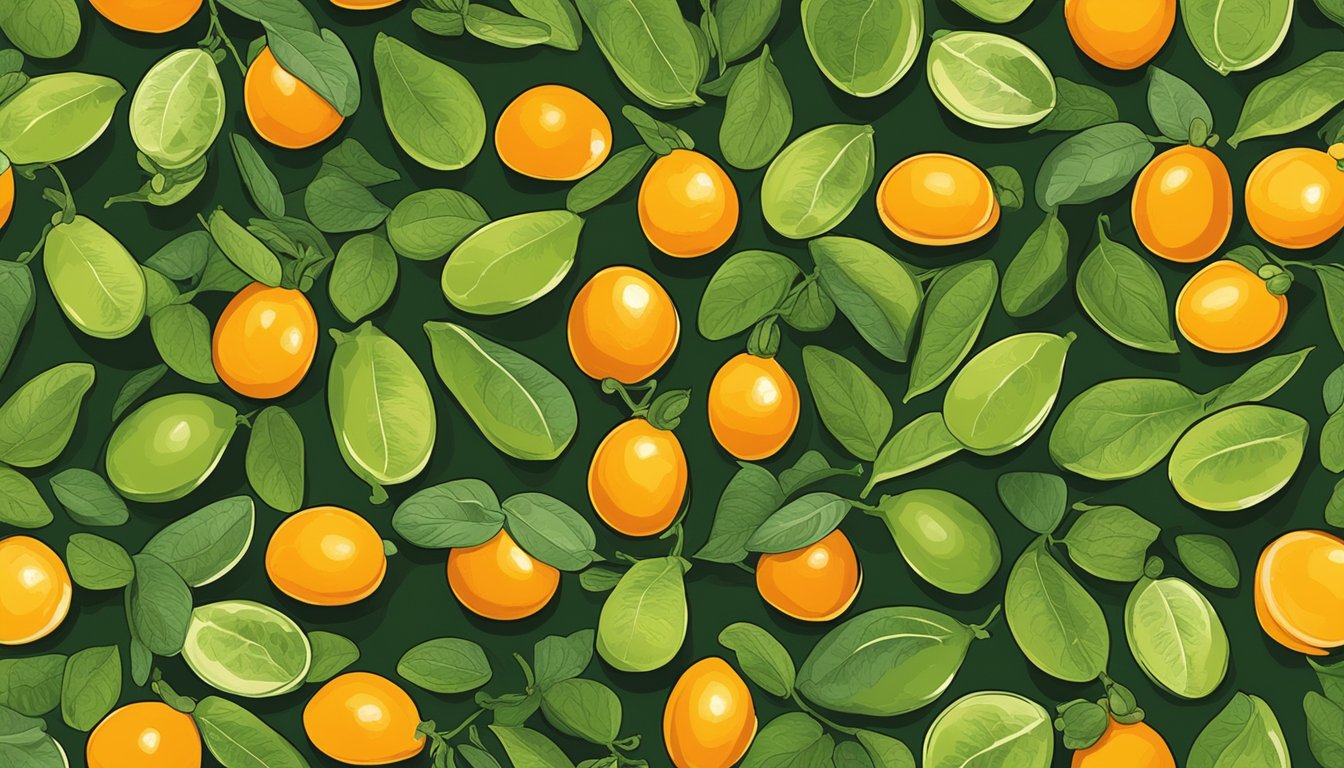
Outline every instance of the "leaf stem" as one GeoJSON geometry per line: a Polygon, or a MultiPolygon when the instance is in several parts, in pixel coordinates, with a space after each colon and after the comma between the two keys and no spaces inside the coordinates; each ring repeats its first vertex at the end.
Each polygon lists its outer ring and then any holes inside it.
{"type": "Polygon", "coordinates": [[[446,732],[440,732],[436,734],[445,741],[450,740],[456,736],[465,729],[482,714],[487,711],[485,708],[479,708],[451,730],[446,732]]]}
{"type": "Polygon", "coordinates": [[[210,14],[210,30],[217,34],[236,62],[242,75],[246,78],[247,67],[231,40],[225,32],[220,21],[216,0],[207,0],[210,14]]]}
{"type": "Polygon", "coordinates": [[[834,730],[847,735],[852,736],[856,735],[860,729],[844,726],[839,724],[822,715],[807,704],[799,697],[796,691],[791,691],[790,696],[793,702],[803,711],[828,727],[834,730]]]}
{"type": "Polygon", "coordinates": [[[977,633],[981,633],[985,631],[987,627],[995,621],[999,615],[1002,609],[1002,604],[998,604],[991,612],[989,616],[982,622],[978,624],[971,625],[971,629],[975,630],[977,633]]]}

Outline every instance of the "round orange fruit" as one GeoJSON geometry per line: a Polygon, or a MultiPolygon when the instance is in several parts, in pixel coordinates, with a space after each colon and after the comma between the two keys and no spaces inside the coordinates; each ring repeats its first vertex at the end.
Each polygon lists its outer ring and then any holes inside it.
{"type": "Polygon", "coordinates": [[[1132,195],[1131,212],[1136,232],[1145,246],[1158,257],[1177,262],[1195,262],[1203,260],[1217,251],[1227,237],[1232,222],[1233,194],[1230,177],[1222,161],[1207,148],[1184,145],[1168,150],[1154,158],[1141,172],[1132,195]]]}
{"type": "Polygon", "coordinates": [[[751,694],[743,680],[727,662],[718,657],[708,657],[695,663],[683,673],[671,691],[664,710],[663,725],[664,744],[675,768],[730,768],[744,756],[756,734],[757,719],[751,694]]]}
{"type": "Polygon", "coordinates": [[[202,763],[202,743],[199,731],[192,717],[161,702],[145,701],[125,705],[108,714],[91,732],[86,745],[87,768],[199,768],[202,763]]]}
{"type": "Polygon", "coordinates": [[[734,185],[722,168],[711,158],[694,150],[676,149],[656,160],[644,176],[638,196],[638,215],[645,236],[652,245],[669,256],[687,258],[705,255],[724,245],[735,231],[739,215],[739,202],[734,185]]]}
{"type": "Polygon", "coordinates": [[[1344,230],[1344,143],[1336,143],[1325,152],[1308,148],[1290,148],[1270,154],[1254,168],[1246,183],[1245,202],[1247,217],[1254,231],[1266,241],[1284,248],[1300,249],[1320,245],[1344,230]]]}
{"type": "Polygon", "coordinates": [[[33,642],[47,636],[61,624],[68,614],[72,596],[72,583],[68,570],[57,554],[42,541],[28,536],[17,535],[0,539],[0,645],[19,645],[33,642]]]}
{"type": "Polygon", "coordinates": [[[314,358],[317,340],[317,321],[312,306],[301,291],[252,283],[237,293],[224,309],[214,329],[212,348],[214,367],[224,383],[236,392],[247,397],[265,399],[280,397],[294,389],[305,376],[314,358]]]}
{"type": "Polygon", "coordinates": [[[571,305],[567,326],[568,343],[575,362],[583,372],[594,379],[613,378],[625,384],[633,384],[649,378],[665,364],[674,352],[679,339],[680,323],[676,308],[670,297],[660,284],[645,272],[629,266],[614,266],[599,271],[582,288],[571,305]]]}
{"type": "Polygon", "coordinates": [[[764,358],[741,352],[726,362],[715,375],[710,387],[708,399],[708,414],[711,430],[720,446],[737,458],[753,461],[768,457],[779,451],[791,437],[798,423],[800,407],[799,393],[793,380],[774,358],[764,358]]]}
{"type": "Polygon", "coordinates": [[[650,536],[663,532],[675,519],[684,501],[688,477],[687,460],[680,442],[672,431],[657,428],[643,418],[634,418],[621,423],[604,438],[594,453],[587,479],[589,497],[599,517],[612,529],[629,536],[650,536]]]}
{"type": "Polygon", "coordinates": [[[1148,62],[1162,47],[1170,36],[1175,21],[1177,0],[1065,0],[1064,11],[1067,26],[1075,44],[1093,61],[1111,69],[1124,70],[1134,69],[1148,62]]]}
{"type": "Polygon", "coordinates": [[[1286,296],[1272,294],[1263,279],[1238,262],[1230,260],[1219,260],[1210,264],[1191,277],[1178,296],[1175,308],[1177,326],[1184,337],[1197,347],[1211,352],[1234,353],[1256,349],[1274,338],[1285,322],[1288,308],[1286,296]]]}
{"type": "Polygon", "coordinates": [[[581,178],[600,166],[611,150],[612,130],[606,114],[585,95],[569,87],[558,85],[542,85],[527,90],[514,99],[501,114],[496,126],[495,143],[497,153],[506,166],[523,175],[544,180],[567,181],[581,178]]]}
{"type": "Polygon", "coordinates": [[[319,506],[298,512],[286,518],[271,536],[265,556],[265,566],[272,583],[285,594],[297,600],[314,605],[331,606],[352,604],[372,594],[382,582],[387,568],[382,539],[364,518],[348,510],[333,506],[319,506]]]}
{"type": "Polygon", "coordinates": [[[450,551],[447,562],[447,577],[452,592],[463,606],[482,617],[497,620],[513,620],[525,618],[538,612],[551,600],[558,588],[559,570],[535,559],[515,543],[506,531],[502,530],[485,543],[470,547],[456,547],[450,551]]]}
{"type": "Polygon", "coordinates": [[[992,230],[1000,218],[1000,206],[989,179],[982,170],[964,158],[944,153],[926,153],[909,157],[893,166],[881,182],[877,194],[878,215],[890,231],[909,242],[926,245],[953,245],[975,240],[992,230]]]}
{"type": "Polygon", "coordinates": [[[416,704],[401,687],[381,676],[364,672],[351,672],[334,677],[315,693],[303,710],[304,729],[313,745],[326,756],[349,765],[386,765],[411,758],[423,750],[426,737],[416,732],[421,720],[416,704]]]}
{"type": "Polygon", "coordinates": [[[335,6],[349,10],[372,10],[386,8],[396,4],[402,0],[331,0],[335,6]]]}
{"type": "Polygon", "coordinates": [[[249,66],[245,77],[244,100],[247,115],[254,129],[263,139],[282,148],[297,149],[310,147],[330,137],[341,125],[344,119],[340,113],[309,86],[281,67],[268,47],[263,49],[249,66]]]}
{"type": "Polygon", "coordinates": [[[13,168],[1,154],[0,159],[4,159],[5,170],[0,175],[0,228],[4,227],[8,222],[12,214],[15,194],[15,186],[13,168]]]}
{"type": "Polygon", "coordinates": [[[1091,747],[1075,751],[1072,760],[1072,768],[1176,768],[1176,763],[1170,749],[1160,734],[1144,722],[1124,724],[1111,720],[1101,738],[1091,747]]]}
{"type": "Polygon", "coordinates": [[[1301,530],[1284,534],[1269,544],[1262,553],[1255,573],[1255,603],[1258,618],[1264,631],[1281,644],[1296,651],[1313,655],[1325,655],[1327,651],[1344,645],[1344,541],[1331,534],[1316,530],[1301,530]]]}
{"type": "Polygon", "coordinates": [[[129,30],[152,33],[161,33],[174,30],[182,26],[194,16],[202,5],[202,0],[89,0],[95,10],[110,22],[129,30]]]}
{"type": "Polygon", "coordinates": [[[850,540],[837,528],[815,543],[789,552],[761,555],[756,566],[757,589],[766,602],[776,609],[795,619],[818,622],[832,620],[844,612],[854,601],[862,582],[861,568],[850,540]]]}

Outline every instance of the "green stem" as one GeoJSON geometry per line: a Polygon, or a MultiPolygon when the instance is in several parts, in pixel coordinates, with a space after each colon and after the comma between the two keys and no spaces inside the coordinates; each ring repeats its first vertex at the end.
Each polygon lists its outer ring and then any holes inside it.
{"type": "Polygon", "coordinates": [[[790,695],[793,702],[803,711],[828,727],[841,733],[852,736],[856,735],[860,729],[848,727],[838,724],[826,717],[822,715],[805,703],[798,695],[796,691],[792,691],[790,695]]]}
{"type": "Polygon", "coordinates": [[[1146,135],[1146,138],[1152,143],[1156,144],[1173,145],[1184,144],[1185,142],[1172,139],[1165,136],[1157,135],[1159,136],[1146,135]]]}
{"type": "Polygon", "coordinates": [[[63,207],[63,214],[67,222],[75,214],[74,201],[73,196],[64,176],[55,164],[48,164],[47,166],[54,174],[57,178],[62,188],[65,198],[65,204],[63,207]]]}
{"type": "Polygon", "coordinates": [[[683,528],[679,521],[666,535],[670,535],[674,537],[674,543],[672,548],[669,553],[669,557],[680,557],[683,550],[684,541],[683,528]]]}
{"type": "Polygon", "coordinates": [[[859,509],[864,512],[871,515],[880,514],[881,511],[879,507],[865,503],[861,501],[850,499],[845,500],[854,508],[859,509]]]}
{"type": "Polygon", "coordinates": [[[483,708],[479,708],[451,730],[446,732],[440,732],[435,734],[447,742],[452,739],[468,727],[487,710],[483,708]]]}
{"type": "Polygon", "coordinates": [[[755,574],[755,570],[750,566],[744,563],[739,561],[739,562],[732,563],[732,565],[750,574],[755,574]]]}
{"type": "Polygon", "coordinates": [[[516,652],[512,654],[522,670],[526,681],[526,690],[529,694],[535,689],[535,679],[531,668],[524,658],[516,652]]]}
{"type": "Polygon", "coordinates": [[[983,632],[989,625],[993,623],[1000,613],[1002,609],[1002,604],[1000,604],[995,607],[987,618],[982,623],[971,625],[971,629],[975,630],[978,632],[983,632]]]}
{"type": "Polygon", "coordinates": [[[246,78],[247,67],[239,53],[224,30],[219,18],[218,9],[216,4],[216,0],[208,0],[208,4],[210,15],[210,29],[217,34],[233,57],[238,65],[241,74],[246,78]]]}

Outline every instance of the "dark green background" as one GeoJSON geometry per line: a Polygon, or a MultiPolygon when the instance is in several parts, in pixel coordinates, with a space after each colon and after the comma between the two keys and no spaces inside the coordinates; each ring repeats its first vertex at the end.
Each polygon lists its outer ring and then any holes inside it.
{"type": "MultiPolygon", "coordinates": [[[[707,279],[728,253],[747,248],[776,248],[811,268],[804,246],[769,233],[760,215],[759,189],[763,173],[729,170],[742,202],[742,220],[730,245],[698,260],[673,260],[652,250],[638,229],[633,188],[587,216],[575,270],[549,297],[498,319],[460,316],[437,289],[440,264],[402,261],[399,289],[373,321],[401,342],[431,382],[441,428],[428,469],[378,508],[339,457],[327,418],[324,385],[333,342],[323,333],[312,372],[297,390],[279,401],[303,426],[307,443],[308,504],[337,504],[363,513],[385,537],[397,540],[389,522],[394,506],[417,489],[460,477],[484,477],[502,497],[534,488],[553,493],[591,517],[602,553],[658,554],[667,543],[624,540],[599,524],[587,502],[584,481],[592,451],[624,413],[575,367],[564,344],[563,325],[570,301],[589,275],[610,264],[632,264],[658,277],[679,307],[684,330],[677,354],[658,376],[667,386],[692,388],[693,403],[677,432],[690,460],[693,498],[686,522],[689,552],[703,544],[718,496],[736,464],[712,441],[702,399],[717,366],[744,347],[744,337],[710,344],[694,330],[698,300],[707,279]],[[511,461],[490,448],[435,377],[422,322],[455,320],[545,363],[570,385],[580,410],[579,433],[561,459],[545,464],[511,461]]],[[[979,345],[1024,330],[1076,331],[1058,407],[1098,380],[1122,376],[1170,376],[1204,392],[1266,355],[1318,345],[1295,380],[1269,401],[1307,416],[1313,426],[1313,443],[1290,487],[1255,509],[1226,515],[1195,510],[1178,500],[1160,467],[1130,482],[1103,484],[1070,477],[1073,498],[1127,504],[1164,528],[1156,551],[1182,576],[1169,551],[1173,535],[1189,531],[1217,532],[1233,543],[1242,568],[1242,587],[1233,591],[1205,590],[1228,628],[1234,657],[1226,682],[1204,702],[1182,702],[1160,692],[1140,673],[1124,643],[1123,606],[1129,587],[1082,577],[1105,608],[1112,634],[1111,676],[1131,687],[1182,763],[1196,734],[1238,688],[1264,697],[1279,715],[1298,765],[1310,765],[1300,699],[1315,683],[1304,659],[1277,646],[1260,632],[1253,613],[1250,576],[1261,548],[1282,531],[1322,526],[1322,511],[1335,479],[1317,465],[1314,435],[1325,418],[1319,383],[1341,360],[1312,277],[1290,291],[1290,319],[1280,336],[1257,353],[1218,357],[1182,345],[1179,357],[1135,351],[1113,342],[1082,315],[1069,289],[1034,317],[1014,321],[996,304],[979,345]]],[[[491,123],[514,96],[532,85],[558,81],[587,93],[611,116],[618,150],[638,141],[618,111],[635,100],[620,86],[589,37],[579,52],[499,49],[475,39],[436,39],[410,25],[411,0],[384,11],[352,12],[308,0],[319,20],[343,36],[361,70],[364,102],[336,137],[355,137],[404,178],[375,191],[389,206],[414,189],[443,186],[469,191],[495,217],[562,206],[568,185],[536,182],[505,171],[492,149],[493,138],[467,170],[440,173],[420,167],[394,146],[382,119],[371,61],[374,34],[385,31],[456,67],[475,84],[491,123]]],[[[197,604],[228,598],[258,599],[292,614],[307,630],[324,629],[351,636],[363,651],[356,668],[392,676],[399,655],[425,638],[468,636],[487,647],[497,670],[489,692],[518,691],[523,681],[508,652],[525,652],[541,637],[595,626],[603,596],[583,592],[572,574],[564,576],[558,598],[540,615],[519,623],[493,623],[467,615],[451,596],[444,575],[445,554],[402,545],[376,595],[347,608],[315,608],[284,598],[269,584],[262,566],[266,540],[283,515],[261,505],[253,547],[232,574],[196,592],[197,604]]],[[[127,204],[103,211],[103,200],[141,183],[125,118],[131,91],[153,62],[205,34],[205,12],[178,32],[157,36],[121,31],[82,4],[85,28],[79,48],[60,61],[29,61],[28,74],[77,69],[114,76],[128,88],[107,134],[83,156],[62,165],[80,210],[108,228],[141,260],[196,224],[195,215],[221,204],[238,218],[257,215],[245,195],[224,140],[216,144],[207,178],[190,198],[166,210],[127,204]]],[[[769,42],[793,96],[794,135],[829,122],[867,122],[876,126],[877,176],[915,152],[947,150],[985,166],[1007,163],[1019,169],[1030,191],[1040,160],[1064,135],[978,129],[960,122],[938,106],[925,82],[923,53],[898,86],[867,101],[838,92],[819,73],[806,48],[795,0],[785,0],[785,11],[769,42]]],[[[1001,600],[1008,568],[1030,537],[997,502],[993,480],[1005,470],[1053,470],[1046,448],[1052,419],[1028,446],[996,458],[960,457],[881,487],[882,492],[937,486],[965,495],[995,523],[1006,560],[994,582],[972,598],[944,595],[911,576],[879,521],[855,514],[843,527],[859,551],[866,578],[850,615],[879,606],[911,604],[941,608],[968,622],[979,621],[1001,600]]],[[[617,687],[625,704],[625,733],[642,733],[646,745],[634,754],[662,766],[661,715],[666,694],[682,669],[701,657],[722,653],[715,636],[733,620],[758,622],[786,643],[798,663],[829,626],[792,622],[764,606],[749,575],[732,567],[698,563],[689,575],[690,633],[680,655],[662,671],[643,675],[617,674],[596,660],[588,673],[617,687]]],[[[37,313],[0,388],[0,397],[56,362],[92,360],[99,373],[70,446],[57,462],[30,475],[56,510],[47,479],[66,467],[100,468],[114,398],[129,375],[158,361],[146,326],[121,341],[94,341],[73,330],[56,308],[39,270],[37,313]]],[[[1025,40],[1058,74],[1111,92],[1125,118],[1156,134],[1146,113],[1144,72],[1113,73],[1088,62],[1069,40],[1060,3],[1040,0],[1019,20],[999,28],[980,22],[945,0],[926,2],[926,36],[939,29],[994,29],[1025,40]]],[[[1200,61],[1179,22],[1154,63],[1185,78],[1209,100],[1220,135],[1230,135],[1245,96],[1256,83],[1341,44],[1341,33],[1308,1],[1300,0],[1292,28],[1279,53],[1253,71],[1222,78],[1200,61]]],[[[925,729],[945,704],[973,690],[1020,691],[1050,708],[1060,701],[1101,695],[1099,685],[1065,685],[1030,668],[1000,618],[938,703],[908,716],[861,723],[901,737],[918,755],[925,729]]],[[[840,463],[848,460],[816,420],[799,359],[803,344],[821,343],[858,361],[892,396],[899,425],[940,406],[942,388],[901,406],[908,368],[878,357],[840,319],[822,335],[786,331],[779,357],[803,390],[803,414],[796,436],[767,466],[778,472],[811,447],[840,463]]],[[[1032,206],[1006,215],[994,233],[964,248],[919,248],[890,237],[876,218],[871,190],[836,233],[864,237],[925,268],[979,256],[993,258],[1002,270],[1043,215],[1032,206]]],[[[182,502],[134,505],[127,526],[99,530],[134,551],[163,524],[218,498],[247,492],[242,465],[246,436],[239,435],[209,482],[182,502]]],[[[77,590],[70,617],[51,637],[8,653],[64,652],[127,639],[120,593],[77,590]]],[[[1128,216],[1128,190],[1101,203],[1064,211],[1073,265],[1095,240],[1094,216],[1110,213],[1115,238],[1137,248],[1128,216]]],[[[4,259],[31,247],[52,210],[39,196],[49,173],[34,183],[20,179],[14,216],[0,241],[4,259]]],[[[242,702],[288,736],[315,765],[330,765],[302,734],[301,711],[315,686],[279,698],[242,702]]],[[[331,141],[307,151],[261,150],[279,176],[294,212],[331,141]]],[[[1257,160],[1282,147],[1320,143],[1308,129],[1291,136],[1247,141],[1237,152],[1218,145],[1238,191],[1257,160]]],[[[661,116],[690,132],[700,148],[715,157],[722,101],[661,116]]],[[[425,718],[453,724],[473,711],[469,696],[436,696],[407,685],[425,718]]],[[[241,106],[241,79],[231,59],[221,64],[230,102],[225,129],[253,136],[241,106]]],[[[198,389],[253,411],[222,385],[201,388],[170,374],[151,394],[198,389]]],[[[209,693],[179,659],[163,663],[165,677],[186,694],[209,693]]],[[[61,552],[76,526],[59,510],[56,522],[35,534],[61,552]]],[[[322,327],[349,328],[329,306],[324,279],[311,293],[322,327]]],[[[1171,299],[1196,268],[1155,261],[1171,299]]],[[[65,728],[55,713],[46,719],[79,766],[85,738],[65,728]]],[[[241,50],[260,28],[226,13],[225,25],[241,50]]],[[[1230,246],[1256,240],[1244,221],[1239,190],[1230,246]]],[[[790,707],[753,690],[762,723],[790,707]]],[[[560,740],[575,760],[601,755],[593,746],[560,740]]],[[[214,321],[225,299],[216,293],[197,302],[214,321]]],[[[862,478],[831,484],[840,493],[858,493],[862,478]]],[[[122,702],[152,697],[129,683],[122,702]]],[[[699,19],[698,3],[681,0],[689,18],[699,19]]],[[[1061,746],[1055,764],[1068,765],[1061,746]]]]}

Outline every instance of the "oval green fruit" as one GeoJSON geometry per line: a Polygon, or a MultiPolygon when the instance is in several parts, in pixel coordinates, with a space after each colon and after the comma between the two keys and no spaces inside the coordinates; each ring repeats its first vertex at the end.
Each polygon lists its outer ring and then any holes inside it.
{"type": "Polygon", "coordinates": [[[48,235],[43,250],[43,268],[56,300],[69,321],[86,334],[97,338],[116,339],[128,335],[138,326],[145,313],[147,292],[143,272],[134,258],[114,236],[90,219],[77,214],[71,222],[54,225],[48,235]]]}
{"type": "Polygon", "coordinates": [[[1279,49],[1287,35],[1293,16],[1294,0],[1180,0],[1180,13],[1190,41],[1206,64],[1222,75],[1255,67],[1264,62],[1279,49]]]}
{"type": "Polygon", "coordinates": [[[596,650],[608,664],[623,672],[647,672],[660,668],[669,662],[682,647],[688,622],[684,575],[690,564],[678,557],[661,557],[642,560],[634,564],[621,578],[606,600],[600,614],[596,638],[596,650]]]}
{"type": "Polygon", "coordinates": [[[1010,22],[1021,16],[1032,5],[1032,0],[953,0],[957,5],[978,18],[988,22],[1001,24],[1010,22]]]}
{"type": "Polygon", "coordinates": [[[1169,577],[1157,579],[1142,578],[1132,590],[1125,607],[1126,636],[1132,654],[1147,676],[1167,691],[1186,699],[1200,699],[1213,692],[1224,679],[1229,661],[1229,643],[1223,624],[1213,607],[1201,593],[1182,579],[1169,577]]]}
{"type": "Polygon", "coordinates": [[[482,315],[498,315],[524,307],[549,293],[568,273],[573,264],[584,219],[566,210],[552,210],[527,213],[494,221],[475,231],[454,249],[444,266],[440,284],[446,299],[459,310],[482,315]]]}
{"type": "Polygon", "coordinates": [[[24,87],[0,105],[0,150],[16,165],[56,163],[77,155],[99,138],[110,124],[117,103],[126,90],[112,78],[77,72],[64,72],[32,78],[24,87]]]}
{"type": "Polygon", "coordinates": [[[225,111],[225,91],[216,65],[210,54],[202,49],[192,48],[175,52],[156,63],[145,75],[132,98],[129,115],[131,135],[137,147],[161,168],[174,169],[190,165],[210,148],[222,127],[225,111]]]}
{"type": "Polygon", "coordinates": [[[1046,537],[1041,537],[1024,551],[1010,571],[1004,598],[1004,612],[1010,630],[1019,647],[1028,660],[1043,672],[1065,681],[1082,683],[1094,680],[1107,668],[1110,646],[1109,634],[1105,616],[1097,602],[1069,571],[1062,566],[1051,552],[1046,537]]]}
{"type": "Polygon", "coordinates": [[[271,607],[247,600],[229,600],[196,607],[192,613],[182,654],[189,667],[206,683],[226,693],[255,698],[275,696],[290,692],[302,685],[312,662],[312,649],[305,633],[293,620],[271,607]]]}
{"type": "Polygon", "coordinates": [[[1058,395],[1067,351],[1076,336],[1071,332],[1063,337],[1048,333],[1023,333],[1003,339],[982,350],[961,369],[949,385],[944,402],[943,414],[948,430],[967,449],[983,455],[995,455],[1019,446],[1032,436],[1044,423],[1058,395]]]}
{"type": "Polygon", "coordinates": [[[809,50],[821,71],[840,90],[859,97],[877,96],[891,88],[912,66],[920,49],[924,25],[923,4],[918,0],[803,0],[801,7],[802,24],[809,50]]]}
{"type": "Polygon", "coordinates": [[[997,572],[1001,562],[1000,545],[993,528],[979,510],[960,496],[939,489],[918,489],[892,496],[885,496],[879,501],[877,515],[886,523],[904,559],[919,576],[940,589],[957,594],[971,594],[982,588],[997,572]]]}
{"type": "Polygon", "coordinates": [[[924,768],[965,768],[972,765],[987,768],[1049,768],[1052,762],[1054,747],[1054,730],[1051,716],[1036,702],[1014,693],[993,691],[971,693],[952,703],[935,719],[925,737],[922,764],[924,768]]]}
{"type": "Polygon", "coordinates": [[[1283,730],[1274,712],[1262,698],[1238,691],[1228,703],[1199,734],[1191,748],[1187,768],[1290,768],[1291,762],[1283,730]]]}
{"type": "Polygon", "coordinates": [[[1057,98],[1055,81],[1048,67],[1034,51],[1014,39],[993,33],[968,31],[948,32],[936,32],[927,59],[927,78],[933,92],[944,107],[966,122],[988,128],[1011,128],[1031,125],[1041,120],[1053,109],[1057,98]]]}
{"type": "Polygon", "coordinates": [[[851,618],[828,632],[811,651],[798,673],[796,687],[807,699],[829,709],[844,713],[886,717],[908,713],[931,703],[950,685],[963,662],[972,639],[986,634],[938,611],[914,606],[878,608],[851,618]]]}
{"type": "Polygon", "coordinates": [[[117,426],[109,441],[105,462],[108,479],[123,496],[136,501],[163,502],[182,498],[204,482],[219,462],[237,426],[237,413],[234,408],[211,397],[192,393],[179,393],[156,398],[139,407],[117,426]]]}
{"type": "Polygon", "coordinates": [[[331,423],[341,455],[354,473],[370,485],[374,503],[380,503],[387,498],[382,486],[406,482],[420,473],[429,461],[436,437],[436,411],[427,383],[417,366],[397,342],[366,321],[349,333],[330,331],[337,342],[328,377],[328,401],[331,423]]]}
{"type": "Polygon", "coordinates": [[[1305,419],[1288,411],[1261,405],[1243,405],[1219,412],[1192,426],[1176,443],[1169,460],[1168,474],[1173,487],[1184,501],[1201,508],[1216,511],[1235,511],[1249,508],[1271,497],[1286,485],[1298,468],[1304,453],[1309,427],[1305,419]]]}
{"type": "Polygon", "coordinates": [[[768,167],[761,188],[762,213],[771,227],[784,236],[795,239],[808,239],[827,232],[839,224],[850,214],[871,184],[874,172],[874,153],[873,128],[869,125],[835,124],[820,127],[798,137],[778,154],[768,167]]]}

